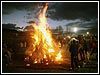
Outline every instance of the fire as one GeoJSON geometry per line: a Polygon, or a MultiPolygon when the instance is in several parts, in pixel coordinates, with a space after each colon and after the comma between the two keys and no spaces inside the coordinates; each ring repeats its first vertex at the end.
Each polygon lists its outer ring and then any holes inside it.
{"type": "Polygon", "coordinates": [[[54,50],[52,49],[47,50],[50,52],[54,52],[54,50]]]}
{"type": "Polygon", "coordinates": [[[60,60],[62,58],[61,51],[59,53],[59,48],[56,44],[52,37],[51,32],[47,25],[48,23],[47,22],[46,15],[45,14],[48,7],[48,3],[47,2],[43,10],[44,11],[40,10],[38,17],[39,23],[37,24],[33,24],[34,29],[35,31],[32,37],[31,35],[31,38],[35,41],[33,42],[32,43],[33,48],[32,46],[32,48],[28,48],[25,53],[30,56],[31,61],[34,63],[42,63],[46,62],[47,66],[50,61],[52,62],[58,60],[60,60]]]}
{"type": "Polygon", "coordinates": [[[61,60],[62,54],[61,56],[61,51],[60,51],[57,56],[56,59],[57,60],[61,60]]]}

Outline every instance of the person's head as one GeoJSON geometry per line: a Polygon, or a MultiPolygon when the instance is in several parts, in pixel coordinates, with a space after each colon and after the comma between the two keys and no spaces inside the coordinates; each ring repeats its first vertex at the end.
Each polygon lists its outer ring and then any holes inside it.
{"type": "Polygon", "coordinates": [[[73,40],[73,43],[75,43],[75,40],[73,40]]]}

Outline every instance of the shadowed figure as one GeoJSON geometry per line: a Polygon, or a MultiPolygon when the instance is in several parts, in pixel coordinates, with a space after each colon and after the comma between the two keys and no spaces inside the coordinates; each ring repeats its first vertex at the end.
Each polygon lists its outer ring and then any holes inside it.
{"type": "Polygon", "coordinates": [[[71,68],[69,69],[74,70],[75,68],[74,66],[76,66],[78,68],[80,67],[78,66],[78,45],[74,39],[71,43],[69,50],[71,54],[71,68]],[[75,65],[74,65],[75,64],[75,65]]]}

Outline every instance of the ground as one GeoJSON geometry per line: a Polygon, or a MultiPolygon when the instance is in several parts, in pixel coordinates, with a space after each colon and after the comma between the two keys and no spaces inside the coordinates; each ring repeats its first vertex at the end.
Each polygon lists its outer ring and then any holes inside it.
{"type": "MultiPolygon", "coordinates": [[[[34,64],[30,66],[24,66],[26,65],[25,62],[21,61],[17,59],[14,59],[12,64],[11,65],[6,67],[4,66],[2,66],[2,73],[42,73],[40,74],[45,73],[62,73],[60,74],[65,73],[98,73],[98,64],[99,64],[96,60],[95,58],[96,54],[95,52],[94,54],[90,56],[90,62],[85,64],[84,66],[79,69],[75,69],[74,71],[69,70],[70,66],[70,54],[68,50],[67,51],[65,46],[63,49],[62,47],[63,61],[60,65],[60,63],[58,64],[52,64],[48,65],[38,64],[34,65],[34,64]]],[[[80,65],[82,65],[81,62],[80,65]]]]}

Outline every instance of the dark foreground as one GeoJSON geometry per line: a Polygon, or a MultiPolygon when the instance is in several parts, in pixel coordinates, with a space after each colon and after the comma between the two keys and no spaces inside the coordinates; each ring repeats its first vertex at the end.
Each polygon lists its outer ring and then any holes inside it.
{"type": "Polygon", "coordinates": [[[97,61],[95,59],[95,54],[93,54],[90,58],[90,62],[85,64],[84,65],[80,63],[80,67],[81,66],[79,69],[75,69],[74,71],[69,70],[70,66],[70,58],[66,57],[65,59],[64,57],[64,62],[61,63],[63,64],[51,64],[47,65],[41,64],[34,64],[30,66],[24,66],[27,65],[23,62],[18,60],[14,60],[12,64],[9,66],[2,66],[2,73],[27,73],[25,74],[30,73],[42,73],[40,74],[45,73],[99,73],[98,70],[98,66],[99,62],[98,64],[97,61]]]}

